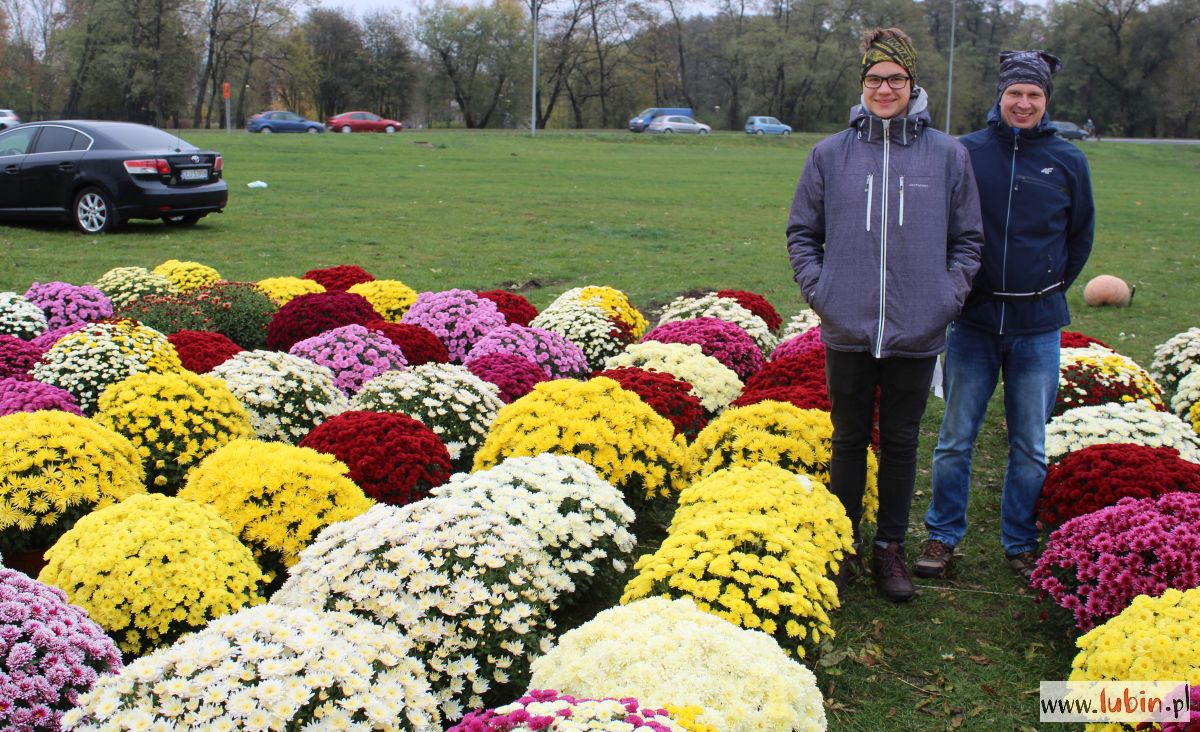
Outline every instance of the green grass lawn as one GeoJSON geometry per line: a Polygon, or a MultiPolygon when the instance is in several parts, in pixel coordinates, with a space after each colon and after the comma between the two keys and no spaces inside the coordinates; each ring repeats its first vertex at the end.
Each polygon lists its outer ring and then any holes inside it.
{"type": "MultiPolygon", "coordinates": [[[[187,139],[222,152],[231,195],[228,210],[187,230],[169,229],[156,222],[137,222],[113,236],[84,237],[61,225],[0,226],[0,290],[24,291],[31,281],[88,282],[113,266],[154,266],[169,258],[196,260],[214,267],[230,280],[254,280],[338,264],[358,264],[380,278],[400,279],[416,290],[516,288],[542,307],[568,287],[599,283],[624,290],[643,311],[653,311],[682,291],[730,288],[756,291],[768,297],[786,318],[803,306],[787,261],[783,233],[794,187],[814,135],[764,139],[726,132],[699,138],[645,136],[614,132],[521,134],[409,131],[396,135],[253,135],[194,132],[187,139]],[[247,189],[252,180],[267,181],[268,189],[247,189]]],[[[993,408],[979,445],[970,515],[972,525],[955,578],[924,582],[916,600],[900,607],[881,599],[866,581],[852,587],[834,620],[838,635],[811,664],[826,695],[832,730],[1036,730],[1038,680],[1066,679],[1074,652],[1074,636],[1064,614],[1028,594],[1002,564],[997,518],[1005,448],[1002,418],[993,408]]],[[[1091,162],[1099,215],[1095,250],[1079,284],[1101,273],[1118,275],[1138,288],[1132,308],[1086,309],[1078,285],[1069,294],[1077,329],[1099,338],[1148,367],[1155,344],[1200,322],[1195,281],[1200,263],[1200,148],[1099,142],[1082,145],[1091,162]]],[[[924,421],[910,555],[924,538],[921,522],[929,491],[929,459],[942,408],[933,398],[924,421]]]]}

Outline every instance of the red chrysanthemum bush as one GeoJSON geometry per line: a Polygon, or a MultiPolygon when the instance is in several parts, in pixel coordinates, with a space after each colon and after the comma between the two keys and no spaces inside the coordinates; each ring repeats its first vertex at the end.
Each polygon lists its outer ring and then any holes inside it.
{"type": "Polygon", "coordinates": [[[433,332],[421,326],[401,323],[393,323],[382,320],[375,320],[365,324],[368,329],[380,332],[402,350],[409,366],[414,366],[430,363],[449,363],[450,357],[446,346],[433,332]]]}
{"type": "Polygon", "coordinates": [[[1124,498],[1144,499],[1172,492],[1200,492],[1200,465],[1181,459],[1176,449],[1168,447],[1151,447],[1134,444],[1096,444],[1070,452],[1060,461],[1049,467],[1038,504],[1038,519],[1045,524],[1052,526],[1114,504],[1124,498]]]}
{"type": "Polygon", "coordinates": [[[219,333],[207,331],[183,330],[169,335],[168,339],[176,349],[184,368],[196,373],[206,373],[238,353],[244,350],[229,338],[219,333]]]}
{"type": "Polygon", "coordinates": [[[762,352],[747,332],[733,323],[710,317],[701,317],[692,319],[673,321],[661,324],[645,334],[641,341],[657,341],[667,343],[699,344],[703,353],[716,359],[733,371],[744,381],[760,369],[765,362],[762,352]]]}
{"type": "Polygon", "coordinates": [[[764,321],[772,332],[777,332],[782,324],[782,318],[773,306],[762,296],[753,292],[738,290],[720,290],[715,293],[718,297],[723,297],[736,300],[740,305],[759,317],[764,321]]]}
{"type": "Polygon", "coordinates": [[[671,421],[677,435],[682,435],[690,442],[709,422],[699,399],[691,394],[691,385],[666,373],[634,367],[620,367],[595,373],[595,377],[605,377],[614,380],[624,389],[636,394],[657,413],[671,421]]]}
{"type": "Polygon", "coordinates": [[[7,378],[15,378],[25,380],[33,379],[30,372],[42,356],[44,349],[15,336],[0,333],[0,379],[7,378]]]}
{"type": "Polygon", "coordinates": [[[1122,612],[1139,594],[1155,598],[1169,589],[1188,590],[1200,586],[1200,493],[1173,492],[1152,498],[1138,499],[1126,498],[1111,506],[1071,519],[1052,533],[1032,575],[1031,586],[1050,595],[1059,606],[1071,612],[1079,629],[1087,631],[1122,612]]]}
{"type": "Polygon", "coordinates": [[[300,295],[292,299],[275,314],[268,327],[266,346],[270,349],[285,351],[298,342],[332,329],[353,324],[364,325],[380,317],[365,298],[359,295],[338,291],[300,295]]]}
{"type": "Polygon", "coordinates": [[[302,278],[320,283],[327,291],[344,291],[356,284],[373,281],[375,277],[357,265],[339,265],[330,267],[313,269],[305,273],[302,278]]]}
{"type": "Polygon", "coordinates": [[[508,324],[528,326],[530,321],[538,315],[538,311],[527,298],[519,294],[501,290],[491,290],[489,291],[476,291],[477,295],[493,302],[504,316],[508,324]]]}
{"type": "Polygon", "coordinates": [[[349,468],[349,476],[371,499],[391,505],[401,506],[426,497],[431,489],[445,482],[453,472],[448,451],[435,434],[420,421],[402,414],[364,411],[348,411],[327,420],[310,432],[300,443],[300,447],[305,447],[334,456],[349,468]]]}
{"type": "Polygon", "coordinates": [[[1135,362],[1124,356],[1106,349],[1092,348],[1074,348],[1061,351],[1059,387],[1053,414],[1057,416],[1070,409],[1112,403],[1124,405],[1139,402],[1156,411],[1167,411],[1159,385],[1135,362]]]}
{"type": "Polygon", "coordinates": [[[501,401],[507,404],[529,393],[537,383],[549,380],[549,376],[540,366],[526,358],[511,353],[495,352],[467,360],[464,364],[472,374],[499,387],[501,401]]]}
{"type": "Polygon", "coordinates": [[[825,362],[825,351],[823,346],[798,355],[786,357],[768,362],[755,374],[745,382],[743,393],[771,387],[818,385],[822,388],[826,388],[825,362]]]}
{"type": "Polygon", "coordinates": [[[1063,330],[1060,334],[1060,348],[1085,348],[1097,345],[1112,350],[1111,346],[1097,339],[1080,332],[1063,330]]]}
{"type": "Polygon", "coordinates": [[[770,400],[788,403],[803,409],[818,409],[827,412],[831,410],[826,384],[808,383],[802,383],[791,386],[772,386],[760,387],[752,390],[744,389],[740,397],[730,404],[731,408],[746,406],[760,402],[770,400]]]}

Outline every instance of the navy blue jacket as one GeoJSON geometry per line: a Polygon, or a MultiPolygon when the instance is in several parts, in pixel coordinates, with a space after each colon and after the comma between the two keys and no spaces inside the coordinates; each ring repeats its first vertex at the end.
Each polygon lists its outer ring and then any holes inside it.
{"type": "Polygon", "coordinates": [[[1014,335],[1042,333],[1062,328],[1071,321],[1064,290],[1072,284],[1083,269],[1093,245],[1094,209],[1088,164],[1083,153],[1076,146],[1055,136],[1047,114],[1035,129],[1015,130],[1002,123],[997,105],[989,112],[989,127],[960,138],[970,155],[979,191],[985,236],[982,265],[973,282],[972,291],[957,322],[999,334],[1014,335]],[[1023,295],[1051,290],[1061,282],[1060,289],[1038,299],[996,298],[995,293],[1023,295]]]}

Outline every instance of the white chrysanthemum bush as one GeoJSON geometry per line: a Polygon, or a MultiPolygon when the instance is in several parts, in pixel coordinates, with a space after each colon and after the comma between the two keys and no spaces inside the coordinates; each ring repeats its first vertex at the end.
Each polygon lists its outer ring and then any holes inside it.
{"type": "Polygon", "coordinates": [[[1168,399],[1175,394],[1179,381],[1190,372],[1200,369],[1200,327],[1192,327],[1175,335],[1156,347],[1149,371],[1151,375],[1159,384],[1168,399]]]}
{"type": "Polygon", "coordinates": [[[1181,457],[1192,462],[1200,462],[1200,439],[1188,424],[1172,414],[1153,410],[1138,403],[1123,405],[1110,403],[1101,405],[1073,408],[1052,419],[1047,427],[1045,449],[1047,462],[1053,463],[1063,458],[1067,453],[1097,444],[1131,443],[1153,447],[1171,447],[1177,449],[1181,457]]]}
{"type": "Polygon", "coordinates": [[[425,664],[432,688],[447,719],[457,719],[467,711],[484,706],[525,683],[530,659],[547,648],[554,625],[550,616],[558,597],[574,589],[569,578],[559,570],[529,531],[513,524],[501,513],[449,498],[434,498],[399,508],[379,505],[357,518],[329,526],[301,555],[282,588],[271,599],[272,604],[351,612],[409,637],[413,643],[412,656],[425,664]]]}
{"type": "Polygon", "coordinates": [[[210,375],[221,378],[248,414],[255,434],[260,440],[299,443],[316,425],[349,409],[349,400],[338,386],[331,370],[302,357],[274,351],[256,350],[239,352],[211,370],[210,375]]]}
{"type": "Polygon", "coordinates": [[[663,372],[691,385],[691,394],[699,399],[704,409],[711,414],[718,413],[739,396],[744,385],[735,372],[713,357],[705,355],[698,344],[668,343],[650,341],[630,345],[621,353],[606,361],[605,368],[633,367],[663,372]]]}
{"type": "Polygon", "coordinates": [[[697,719],[724,732],[818,732],[826,728],[823,699],[810,670],[790,659],[770,635],[741,628],[697,608],[691,600],[652,597],[601,612],[594,619],[563,635],[555,647],[532,664],[531,689],[555,689],[562,693],[591,698],[633,697],[646,706],[699,706],[705,710],[697,719]]]}

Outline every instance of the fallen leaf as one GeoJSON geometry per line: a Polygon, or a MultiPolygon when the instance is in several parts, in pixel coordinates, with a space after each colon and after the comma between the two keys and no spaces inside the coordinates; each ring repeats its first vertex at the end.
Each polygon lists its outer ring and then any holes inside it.
{"type": "Polygon", "coordinates": [[[979,665],[988,665],[992,662],[987,656],[979,655],[972,655],[968,657],[970,660],[979,665]]]}

